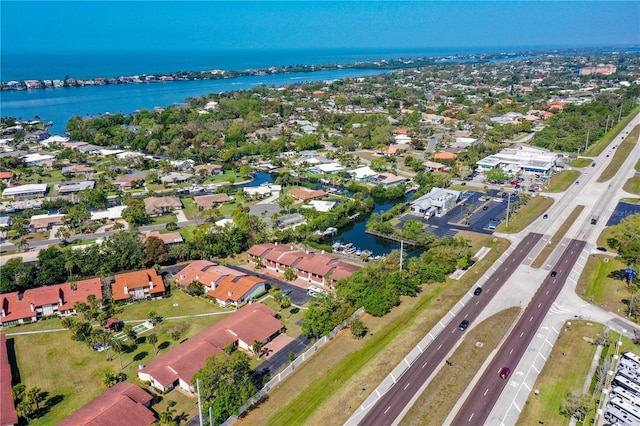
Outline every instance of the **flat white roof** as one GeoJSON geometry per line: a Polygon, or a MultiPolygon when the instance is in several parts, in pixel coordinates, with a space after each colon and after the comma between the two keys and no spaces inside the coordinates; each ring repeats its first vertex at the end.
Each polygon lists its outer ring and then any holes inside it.
{"type": "Polygon", "coordinates": [[[6,188],[3,192],[3,197],[24,194],[33,193],[46,192],[47,188],[47,184],[28,184],[24,185],[16,186],[6,188]]]}
{"type": "Polygon", "coordinates": [[[124,205],[122,206],[117,206],[109,208],[103,211],[91,212],[91,220],[108,219],[118,219],[122,217],[122,211],[128,207],[124,205]]]}

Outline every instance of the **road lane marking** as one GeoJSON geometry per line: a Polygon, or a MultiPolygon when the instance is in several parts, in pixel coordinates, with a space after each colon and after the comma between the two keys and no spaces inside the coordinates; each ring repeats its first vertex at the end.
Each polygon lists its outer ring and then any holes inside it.
{"type": "Polygon", "coordinates": [[[524,333],[525,332],[521,332],[520,337],[523,337],[524,333]]]}
{"type": "Polygon", "coordinates": [[[468,422],[472,422],[471,421],[474,415],[474,413],[472,413],[468,420],[468,422]]]}
{"type": "Polygon", "coordinates": [[[483,396],[486,396],[489,390],[488,388],[487,388],[484,393],[483,396]]]}
{"type": "Polygon", "coordinates": [[[440,350],[443,345],[441,343],[437,348],[437,350],[440,350]]]}
{"type": "Polygon", "coordinates": [[[417,347],[420,351],[422,354],[424,351],[420,346],[418,343],[417,347]]]}
{"type": "Polygon", "coordinates": [[[404,391],[405,390],[409,387],[410,383],[409,383],[404,387],[404,391]]]}
{"type": "Polygon", "coordinates": [[[388,406],[386,410],[384,411],[384,415],[385,414],[390,410],[391,406],[388,406]]]}
{"type": "Polygon", "coordinates": [[[422,366],[421,368],[424,368],[428,363],[429,362],[425,362],[422,366]]]}

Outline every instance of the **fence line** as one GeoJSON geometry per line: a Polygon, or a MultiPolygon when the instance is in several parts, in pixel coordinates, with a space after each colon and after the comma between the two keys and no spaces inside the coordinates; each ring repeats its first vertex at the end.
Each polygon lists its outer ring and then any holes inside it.
{"type": "Polygon", "coordinates": [[[351,320],[359,316],[364,312],[364,308],[360,307],[349,318],[337,326],[330,332],[328,336],[324,336],[318,340],[306,351],[300,356],[295,359],[283,370],[276,375],[259,390],[257,394],[250,398],[248,402],[239,409],[238,416],[233,416],[229,417],[221,426],[230,426],[236,421],[239,415],[243,414],[252,406],[257,403],[272,389],[281,381],[294,372],[296,368],[316,353],[319,348],[336,336],[338,332],[347,327],[351,320]]]}

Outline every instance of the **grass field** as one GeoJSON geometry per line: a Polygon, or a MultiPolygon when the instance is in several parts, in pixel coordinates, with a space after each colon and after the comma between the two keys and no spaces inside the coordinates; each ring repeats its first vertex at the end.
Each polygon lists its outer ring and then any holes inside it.
{"type": "Polygon", "coordinates": [[[569,418],[563,416],[560,411],[563,401],[570,392],[581,389],[588,374],[591,363],[597,346],[588,342],[583,337],[595,338],[601,331],[604,326],[584,321],[571,321],[571,325],[563,328],[544,367],[535,384],[534,389],[539,389],[539,396],[531,394],[516,424],[521,426],[537,424],[539,419],[543,419],[546,425],[565,425],[569,423],[569,418]],[[571,356],[562,356],[563,352],[571,356]]]}
{"type": "MultiPolygon", "coordinates": [[[[563,171],[551,177],[548,184],[548,192],[552,192],[555,193],[564,191],[580,176],[580,172],[576,170],[563,170],[563,171]]],[[[588,161],[591,162],[591,160],[588,161]]]]}
{"type": "Polygon", "coordinates": [[[630,193],[638,195],[640,195],[640,177],[632,177],[626,181],[623,187],[623,190],[630,193]]]}
{"type": "Polygon", "coordinates": [[[624,117],[599,140],[588,148],[584,155],[589,156],[596,156],[600,154],[604,149],[608,147],[613,140],[628,124],[640,111],[640,107],[636,107],[626,116],[624,117]]]}
{"type": "Polygon", "coordinates": [[[176,223],[177,221],[177,217],[173,214],[168,214],[160,216],[150,218],[152,219],[152,224],[156,225],[159,224],[176,223]]]}
{"type": "Polygon", "coordinates": [[[493,242],[493,238],[464,232],[463,237],[472,245],[475,253],[483,244],[492,248],[488,255],[474,265],[460,281],[450,280],[443,284],[432,284],[424,286],[422,294],[415,298],[402,297],[402,304],[380,319],[364,314],[361,318],[371,332],[363,340],[353,340],[348,330],[343,331],[321,349],[318,354],[299,367],[295,373],[275,387],[268,400],[250,412],[241,422],[247,425],[264,423],[282,425],[314,424],[335,425],[344,423],[352,413],[354,408],[363,401],[374,388],[425,335],[489,267],[508,246],[508,242],[500,239],[493,242]]]}
{"type": "Polygon", "coordinates": [[[590,165],[593,161],[591,158],[587,158],[582,157],[578,158],[574,159],[576,160],[571,160],[568,164],[569,166],[578,168],[582,168],[590,165]]]}
{"type": "Polygon", "coordinates": [[[433,378],[425,390],[402,420],[400,425],[440,425],[445,424],[445,420],[466,388],[478,372],[489,355],[498,347],[501,340],[520,313],[520,308],[513,307],[498,313],[470,329],[452,356],[448,358],[453,366],[444,366],[433,378]],[[453,370],[456,374],[451,374],[453,370]],[[479,341],[482,345],[478,346],[479,341]]]}
{"type": "MultiPolygon", "coordinates": [[[[28,387],[38,386],[47,393],[52,405],[44,416],[29,423],[35,425],[46,425],[55,424],[96,397],[106,389],[102,381],[106,371],[120,372],[120,358],[116,356],[108,362],[106,353],[91,350],[86,344],[73,341],[68,330],[56,332],[13,336],[7,337],[14,340],[18,368],[21,381],[28,387]]],[[[181,338],[186,339],[223,318],[227,315],[213,315],[171,320],[167,318],[161,322],[151,331],[141,335],[135,348],[122,354],[121,358],[124,372],[128,377],[127,381],[140,384],[137,379],[136,370],[139,364],[143,364],[155,358],[154,349],[146,340],[147,335],[153,333],[157,335],[159,354],[178,345],[167,336],[168,330],[180,324],[184,329],[181,338]]],[[[157,315],[165,318],[172,316],[224,311],[216,305],[174,290],[174,294],[170,298],[138,303],[124,307],[117,315],[121,320],[146,319],[150,311],[155,311],[157,315]]],[[[60,319],[51,319],[35,324],[7,329],[7,333],[40,330],[59,327],[60,319]]],[[[198,409],[187,399],[185,403],[181,403],[175,407],[179,413],[184,412],[192,416],[198,409]]],[[[164,397],[169,400],[179,400],[183,399],[176,390],[164,397]]]]}
{"type": "Polygon", "coordinates": [[[629,133],[613,152],[613,157],[605,169],[598,178],[596,182],[606,182],[615,176],[624,162],[626,161],[629,155],[636,145],[638,140],[638,136],[640,133],[640,126],[636,126],[629,133]]]}
{"type": "Polygon", "coordinates": [[[627,314],[627,302],[630,298],[631,293],[624,279],[619,278],[620,272],[626,268],[626,264],[620,259],[604,255],[590,255],[584,269],[578,281],[576,289],[576,293],[587,301],[607,310],[622,316],[627,314]]]}
{"type": "Polygon", "coordinates": [[[508,227],[505,222],[500,223],[496,229],[498,232],[511,233],[516,233],[521,231],[538,218],[552,205],[554,200],[550,197],[538,196],[530,198],[526,205],[521,206],[515,214],[510,215],[509,219],[509,223],[508,227]]]}
{"type": "Polygon", "coordinates": [[[536,259],[531,263],[531,267],[536,268],[541,268],[549,255],[550,255],[560,242],[566,233],[584,209],[584,206],[580,205],[575,207],[569,216],[565,220],[552,237],[549,244],[545,245],[536,259]]]}

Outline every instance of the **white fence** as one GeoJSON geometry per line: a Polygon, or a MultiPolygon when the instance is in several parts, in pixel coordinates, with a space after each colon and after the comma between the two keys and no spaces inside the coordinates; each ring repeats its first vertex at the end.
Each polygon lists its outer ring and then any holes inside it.
{"type": "MultiPolygon", "coordinates": [[[[262,389],[255,395],[243,406],[239,410],[239,415],[244,413],[252,406],[262,399],[268,392],[282,380],[295,371],[296,368],[316,353],[320,347],[335,337],[339,331],[347,327],[350,321],[363,313],[364,309],[361,307],[354,312],[347,320],[337,326],[330,332],[328,336],[324,336],[317,341],[304,353],[289,364],[285,369],[280,372],[264,385],[262,389]]],[[[238,416],[231,416],[221,426],[228,426],[234,423],[238,416]]]]}

